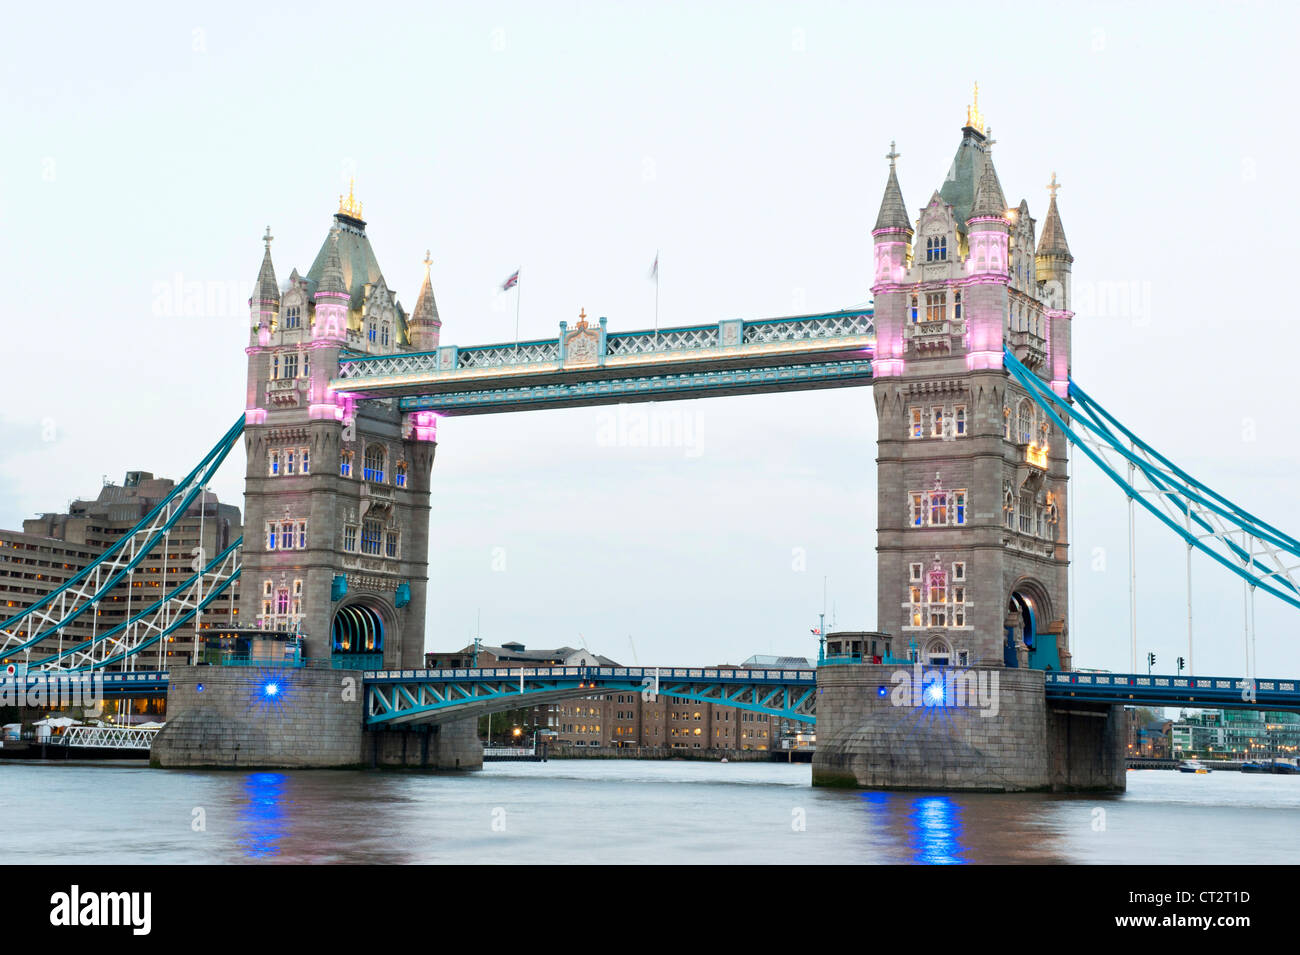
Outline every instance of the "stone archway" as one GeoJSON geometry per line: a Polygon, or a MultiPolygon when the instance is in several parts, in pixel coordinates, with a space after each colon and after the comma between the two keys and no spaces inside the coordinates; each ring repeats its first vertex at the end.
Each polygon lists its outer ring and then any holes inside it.
{"type": "Polygon", "coordinates": [[[336,611],[331,622],[331,658],[335,660],[355,658],[359,664],[365,657],[367,665],[376,665],[375,657],[382,661],[386,643],[390,643],[395,634],[392,622],[382,608],[368,601],[362,600],[345,604],[336,611]]]}
{"type": "Polygon", "coordinates": [[[1014,584],[1008,597],[1005,624],[1006,632],[1005,665],[1046,670],[1061,670],[1061,664],[1055,635],[1046,631],[1046,625],[1054,619],[1052,604],[1046,588],[1036,579],[1024,577],[1014,584]]]}

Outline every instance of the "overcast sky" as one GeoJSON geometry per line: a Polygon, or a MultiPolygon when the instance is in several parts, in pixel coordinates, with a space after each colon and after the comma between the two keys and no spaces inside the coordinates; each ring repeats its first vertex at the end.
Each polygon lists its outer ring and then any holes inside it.
{"type": "MultiPolygon", "coordinates": [[[[1297,131],[1288,114],[1297,82],[1294,14],[1286,4],[1023,5],[708,4],[425,4],[392,14],[381,5],[232,3],[135,11],[26,4],[6,12],[0,172],[8,399],[0,408],[0,526],[64,506],[133,468],[180,477],[242,412],[248,299],[269,222],[278,277],[309,268],[351,174],[386,281],[413,308],[427,247],[447,345],[512,340],[515,299],[494,289],[520,266],[522,334],[547,338],[582,309],[620,331],[654,322],[653,256],[661,255],[660,323],[670,325],[840,309],[870,298],[870,236],[895,139],[904,198],[915,214],[944,179],[976,79],[1008,201],[1025,197],[1041,222],[1053,170],[1075,265],[1074,378],[1140,434],[1211,485],[1287,531],[1298,533],[1293,289],[1267,283],[1291,270],[1297,131]],[[205,294],[193,305],[172,290],[197,281],[205,294]]],[[[875,417],[869,389],[450,419],[442,422],[434,474],[429,648],[463,647],[481,610],[484,641],[582,645],[630,664],[711,664],[765,652],[812,654],[825,577],[840,628],[875,627],[875,417]],[[662,439],[637,444],[645,426],[662,439]]],[[[1123,496],[1082,457],[1076,464],[1075,664],[1127,670],[1129,655],[1127,529],[1123,496]]],[[[1140,653],[1155,650],[1163,671],[1187,648],[1184,547],[1144,516],[1138,538],[1140,653]]],[[[1244,667],[1242,583],[1201,557],[1194,562],[1197,671],[1236,674],[1244,667]]],[[[1296,611],[1262,594],[1256,604],[1261,674],[1300,671],[1296,611]]],[[[229,461],[215,490],[242,506],[242,453],[229,461]]]]}

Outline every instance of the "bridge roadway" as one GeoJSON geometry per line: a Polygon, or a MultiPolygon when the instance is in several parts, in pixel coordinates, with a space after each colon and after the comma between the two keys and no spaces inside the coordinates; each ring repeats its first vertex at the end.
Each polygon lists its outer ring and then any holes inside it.
{"type": "MultiPolygon", "coordinates": [[[[363,671],[367,725],[375,728],[406,723],[438,723],[505,710],[612,692],[651,693],[736,707],[805,723],[815,723],[816,670],[620,667],[549,667],[363,671]]],[[[1253,689],[1240,677],[1202,677],[1072,671],[1047,673],[1045,692],[1049,703],[1087,702],[1131,705],[1300,712],[1300,679],[1258,678],[1253,689]]],[[[162,695],[168,691],[168,673],[164,670],[129,672],[45,672],[0,679],[0,700],[33,699],[39,688],[41,699],[52,702],[55,689],[66,699],[76,686],[84,699],[99,691],[108,699],[162,695]]],[[[270,675],[279,667],[254,668],[270,675]]]]}
{"type": "Polygon", "coordinates": [[[331,387],[335,393],[355,399],[398,399],[402,412],[426,412],[441,416],[498,413],[548,407],[587,406],[695,397],[871,385],[875,340],[872,308],[756,320],[729,319],[712,324],[609,333],[602,317],[596,325],[561,323],[558,338],[468,347],[445,346],[425,353],[372,356],[344,353],[331,387]]]}

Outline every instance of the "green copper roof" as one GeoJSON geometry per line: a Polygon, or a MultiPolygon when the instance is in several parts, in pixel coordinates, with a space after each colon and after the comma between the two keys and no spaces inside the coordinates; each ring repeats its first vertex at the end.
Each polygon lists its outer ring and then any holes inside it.
{"type": "Polygon", "coordinates": [[[962,129],[963,136],[944,182],[939,191],[942,199],[952,207],[959,229],[964,232],[974,203],[977,184],[984,167],[986,137],[971,126],[962,129]]]}
{"type": "MultiPolygon", "coordinates": [[[[349,322],[352,327],[359,330],[361,313],[367,284],[387,287],[375,255],[365,231],[365,222],[342,213],[335,213],[332,228],[338,231],[337,251],[344,287],[350,294],[349,322]]],[[[331,239],[328,234],[306,276],[309,295],[314,296],[325,272],[330,253],[331,239]]],[[[398,323],[398,340],[404,344],[407,340],[407,316],[399,303],[397,307],[398,323]]]]}

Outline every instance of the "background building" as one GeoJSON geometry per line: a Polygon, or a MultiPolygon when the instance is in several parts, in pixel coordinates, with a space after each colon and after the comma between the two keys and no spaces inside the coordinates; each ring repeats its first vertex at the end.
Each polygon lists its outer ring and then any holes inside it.
{"type": "Polygon", "coordinates": [[[1262,712],[1239,710],[1207,710],[1183,714],[1172,724],[1170,736],[1173,755],[1232,759],[1282,757],[1295,758],[1300,752],[1300,714],[1281,712],[1262,712]]]}
{"type": "MultiPolygon", "coordinates": [[[[173,481],[142,471],[129,471],[121,485],[105,482],[95,500],[74,500],[65,513],[47,513],[24,521],[22,531],[0,531],[0,623],[32,605],[79,573],[141,521],[175,486],[173,481]]],[[[210,557],[227,548],[242,532],[239,507],[220,503],[215,494],[204,491],[137,568],[105,596],[96,607],[26,652],[4,659],[4,663],[35,661],[91,639],[119,625],[192,575],[196,547],[210,557]]],[[[194,646],[194,628],[182,628],[168,641],[108,669],[143,669],[190,661],[194,646]]],[[[238,620],[238,579],[204,611],[201,630],[233,626],[238,620]]],[[[26,639],[29,622],[24,621],[14,633],[26,639]]]]}

